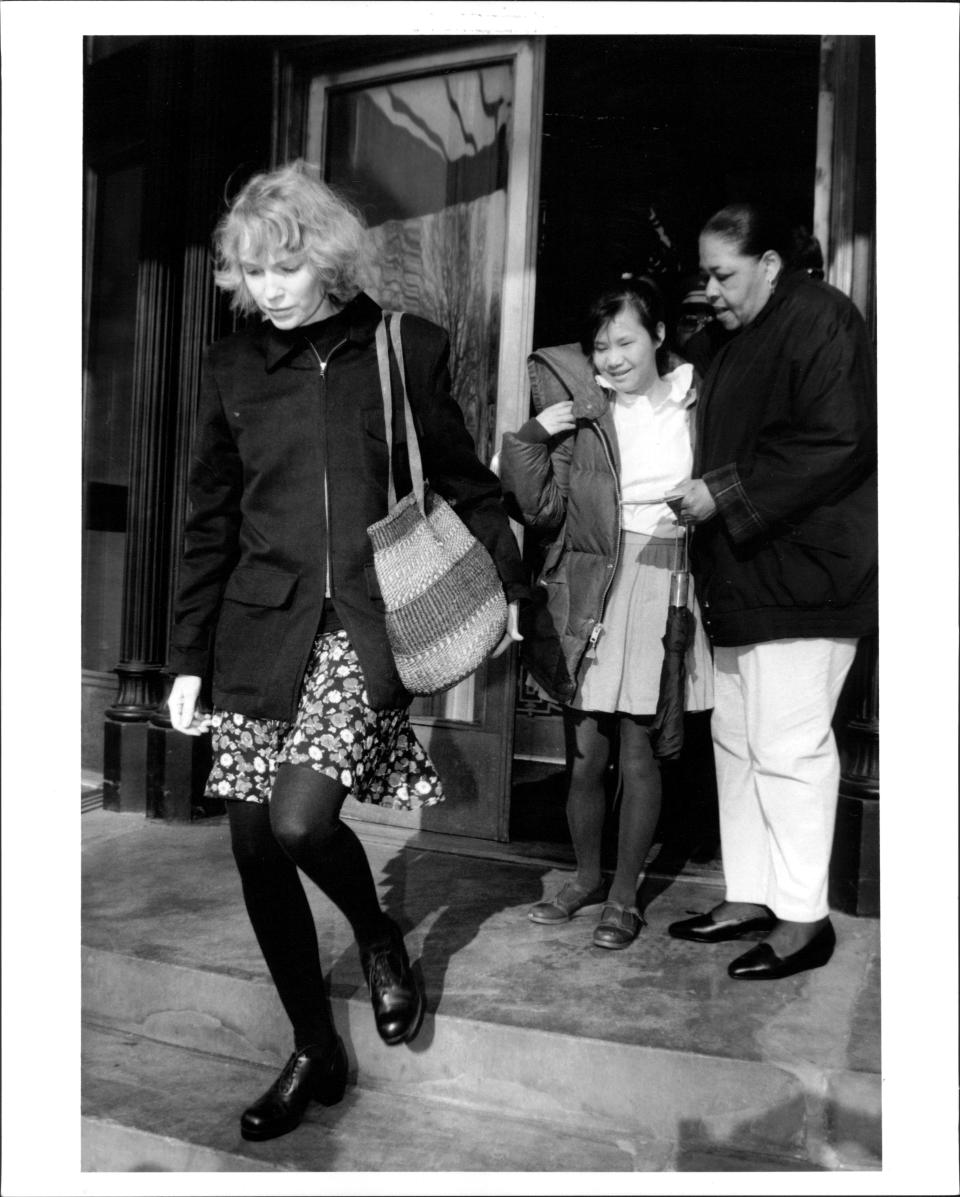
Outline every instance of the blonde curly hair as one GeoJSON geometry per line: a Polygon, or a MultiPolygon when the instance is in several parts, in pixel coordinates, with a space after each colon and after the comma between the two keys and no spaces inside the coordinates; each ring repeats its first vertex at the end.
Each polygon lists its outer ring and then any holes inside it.
{"type": "Polygon", "coordinates": [[[362,290],[368,278],[369,246],[366,228],[358,211],[320,178],[317,169],[300,159],[277,169],[251,177],[238,194],[214,232],[215,282],[224,292],[232,293],[231,308],[246,314],[257,309],[243,277],[241,261],[259,261],[284,253],[303,253],[331,300],[342,307],[362,290]]]}

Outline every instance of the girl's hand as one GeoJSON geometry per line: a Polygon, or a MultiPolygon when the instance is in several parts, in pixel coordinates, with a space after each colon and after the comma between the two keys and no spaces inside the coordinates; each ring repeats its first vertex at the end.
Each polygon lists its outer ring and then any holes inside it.
{"type": "Polygon", "coordinates": [[[167,703],[170,713],[172,728],[184,734],[197,736],[206,732],[210,729],[212,718],[209,714],[198,713],[196,708],[201,686],[201,678],[193,675],[179,675],[174,681],[167,703]]]}
{"type": "Polygon", "coordinates": [[[702,479],[693,479],[676,487],[664,497],[677,515],[677,504],[671,500],[679,500],[679,517],[683,522],[702,523],[713,517],[718,509],[710,491],[702,479]]]}
{"type": "Polygon", "coordinates": [[[577,426],[572,413],[573,403],[570,399],[551,404],[537,415],[536,419],[550,435],[555,435],[561,432],[572,430],[577,426]]]}
{"type": "Polygon", "coordinates": [[[495,657],[501,655],[513,641],[523,641],[523,636],[519,633],[518,619],[519,604],[516,600],[509,604],[508,609],[507,629],[503,637],[490,656],[495,657]]]}

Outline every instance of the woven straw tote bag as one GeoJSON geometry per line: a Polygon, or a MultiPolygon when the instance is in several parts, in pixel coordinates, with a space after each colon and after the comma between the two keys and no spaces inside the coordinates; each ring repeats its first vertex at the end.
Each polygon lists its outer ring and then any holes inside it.
{"type": "Polygon", "coordinates": [[[474,672],[498,644],[506,629],[507,606],[502,584],[491,557],[445,501],[424,482],[420,449],[407,394],[400,326],[403,313],[384,313],[376,335],[389,462],[387,516],[368,527],[377,578],[385,605],[386,630],[400,679],[411,695],[431,695],[448,689],[474,672]],[[388,327],[403,388],[403,406],[412,490],[397,503],[393,471],[393,409],[388,352],[388,327]]]}

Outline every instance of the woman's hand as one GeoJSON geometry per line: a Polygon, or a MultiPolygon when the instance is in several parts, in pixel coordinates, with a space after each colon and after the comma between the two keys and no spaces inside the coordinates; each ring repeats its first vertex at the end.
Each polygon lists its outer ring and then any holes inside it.
{"type": "Polygon", "coordinates": [[[170,713],[172,728],[184,734],[197,736],[208,731],[211,725],[211,715],[197,713],[196,706],[201,686],[201,678],[193,675],[180,675],[175,678],[167,703],[170,713]]]}
{"type": "Polygon", "coordinates": [[[572,430],[577,426],[572,413],[573,403],[570,399],[549,405],[545,408],[535,418],[550,435],[556,435],[561,432],[572,430]]]}
{"type": "Polygon", "coordinates": [[[680,500],[678,518],[683,522],[704,523],[715,515],[717,507],[712,495],[705,483],[702,479],[693,479],[676,487],[664,497],[676,514],[678,507],[674,500],[680,500]]]}
{"type": "Polygon", "coordinates": [[[499,656],[515,641],[522,641],[523,637],[519,631],[519,604],[516,600],[509,604],[508,609],[507,629],[503,637],[490,656],[495,657],[499,656]]]}

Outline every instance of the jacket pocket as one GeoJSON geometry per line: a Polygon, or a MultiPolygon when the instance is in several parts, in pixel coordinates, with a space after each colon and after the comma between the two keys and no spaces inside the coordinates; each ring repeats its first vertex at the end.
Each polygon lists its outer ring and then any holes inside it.
{"type": "Polygon", "coordinates": [[[285,606],[298,580],[298,574],[258,566],[242,565],[236,568],[228,580],[224,593],[223,599],[247,605],[273,608],[285,606]]]}
{"type": "Polygon", "coordinates": [[[224,692],[238,694],[259,694],[272,677],[284,668],[283,654],[284,638],[290,626],[292,597],[298,580],[298,574],[256,566],[243,565],[235,569],[226,586],[216,632],[214,655],[214,687],[224,692]]]}
{"type": "Polygon", "coordinates": [[[810,549],[840,557],[850,557],[850,528],[842,519],[822,514],[814,514],[798,523],[786,525],[786,537],[793,543],[801,546],[805,549],[810,549]]]}
{"type": "Polygon", "coordinates": [[[844,607],[856,601],[864,579],[864,564],[852,529],[842,519],[816,513],[800,522],[787,526],[766,552],[767,569],[762,568],[763,557],[758,557],[762,575],[767,574],[773,599],[777,604],[805,609],[844,607]]]}

